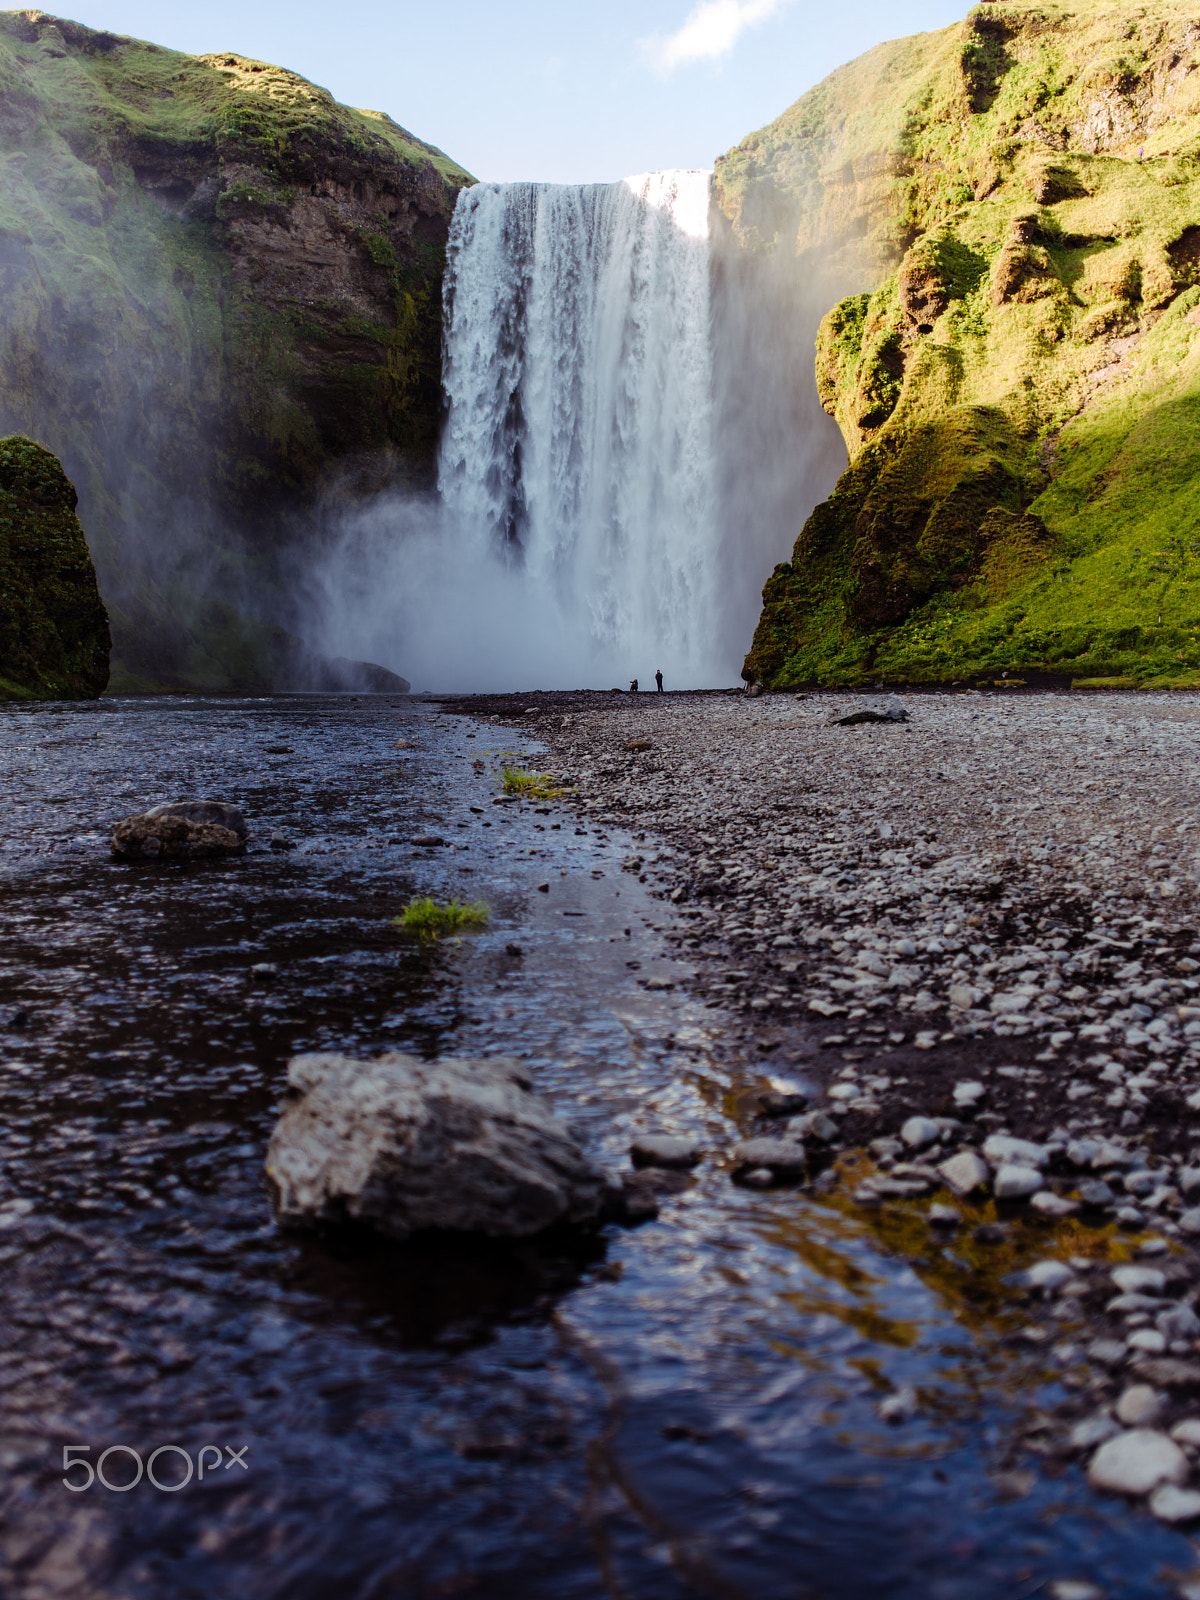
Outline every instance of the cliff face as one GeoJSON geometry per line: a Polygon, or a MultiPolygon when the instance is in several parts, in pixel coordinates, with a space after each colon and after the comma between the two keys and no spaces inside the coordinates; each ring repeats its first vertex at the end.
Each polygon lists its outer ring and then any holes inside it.
{"type": "Polygon", "coordinates": [[[191,57],[31,11],[0,13],[0,425],[33,435],[59,454],[74,480],[114,631],[117,687],[267,685],[276,661],[297,652],[264,624],[289,579],[298,522],[334,478],[355,490],[392,480],[423,486],[432,480],[440,407],[441,280],[449,218],[467,173],[381,114],[352,110],[294,73],[232,55],[191,57]]]}
{"type": "Polygon", "coordinates": [[[745,249],[795,252],[801,271],[837,272],[851,293],[827,313],[817,340],[816,375],[822,402],[841,427],[851,465],[769,581],[748,665],[773,683],[945,679],[1030,668],[1160,683],[1200,683],[1200,30],[1190,8],[1165,0],[1132,11],[1095,0],[1068,6],[998,2],[981,6],[954,28],[882,46],[840,70],[718,164],[718,199],[745,249]]]}
{"type": "Polygon", "coordinates": [[[110,642],[107,616],[99,596],[95,571],[75,509],[77,496],[56,457],[26,438],[0,438],[0,700],[35,698],[96,698],[108,683],[110,642]]]}

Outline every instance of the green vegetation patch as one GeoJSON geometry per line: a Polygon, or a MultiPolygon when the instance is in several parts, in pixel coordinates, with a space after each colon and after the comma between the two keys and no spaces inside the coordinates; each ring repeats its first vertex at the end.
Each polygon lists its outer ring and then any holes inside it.
{"type": "Polygon", "coordinates": [[[413,899],[393,921],[393,925],[422,941],[434,941],[446,935],[455,935],[485,927],[489,917],[489,908],[482,902],[463,904],[454,899],[442,904],[430,897],[413,899]]]}
{"type": "Polygon", "coordinates": [[[560,797],[567,791],[557,784],[553,774],[547,773],[538,774],[506,763],[501,768],[502,787],[507,794],[539,799],[552,799],[560,797]]]}

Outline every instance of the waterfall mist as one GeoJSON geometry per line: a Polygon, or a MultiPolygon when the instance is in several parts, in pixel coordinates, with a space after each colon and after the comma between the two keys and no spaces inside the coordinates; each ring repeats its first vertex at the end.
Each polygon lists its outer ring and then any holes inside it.
{"type": "Polygon", "coordinates": [[[443,380],[447,403],[436,497],[386,495],[339,515],[312,574],[325,651],[383,662],[425,688],[462,689],[620,685],[662,669],[672,687],[734,683],[757,620],[762,583],[792,544],[811,506],[828,493],[846,458],[837,429],[819,409],[812,372],[814,330],[829,299],[800,283],[789,259],[747,257],[726,237],[710,238],[710,174],[666,171],[607,185],[480,185],[461,194],[451,229],[445,286],[443,380]]]}

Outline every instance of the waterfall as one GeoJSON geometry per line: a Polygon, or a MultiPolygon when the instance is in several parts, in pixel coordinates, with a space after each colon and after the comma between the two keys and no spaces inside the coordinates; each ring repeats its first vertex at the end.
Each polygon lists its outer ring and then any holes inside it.
{"type": "Polygon", "coordinates": [[[492,573],[498,607],[515,607],[514,626],[537,631],[559,685],[647,680],[659,665],[674,684],[726,681],[747,640],[723,649],[716,488],[709,240],[709,173],[676,171],[645,175],[608,185],[482,184],[461,193],[451,228],[445,291],[443,381],[449,406],[438,479],[464,569],[477,579],[492,573]]]}

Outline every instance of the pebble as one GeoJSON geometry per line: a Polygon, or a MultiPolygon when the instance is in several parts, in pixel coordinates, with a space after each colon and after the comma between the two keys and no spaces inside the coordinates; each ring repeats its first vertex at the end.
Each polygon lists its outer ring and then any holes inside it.
{"type": "Polygon", "coordinates": [[[1030,1205],[1033,1210],[1052,1219],[1058,1219],[1077,1214],[1081,1208],[1079,1204],[1056,1194],[1050,1190],[1043,1190],[1031,1196],[1030,1205]]]}
{"type": "Polygon", "coordinates": [[[1023,1139],[993,1134],[987,1138],[983,1146],[983,1156],[994,1165],[1013,1165],[1041,1169],[1048,1162],[1048,1152],[1044,1146],[1023,1139]]]}
{"type": "Polygon", "coordinates": [[[1165,1398],[1147,1384],[1135,1384],[1125,1390],[1118,1399],[1114,1410],[1117,1420],[1127,1427],[1152,1427],[1161,1420],[1165,1407],[1165,1398]]]}
{"type": "Polygon", "coordinates": [[[1160,1355],[1165,1352],[1167,1342],[1163,1334],[1156,1329],[1139,1328],[1130,1335],[1126,1342],[1129,1349],[1151,1355],[1160,1355]]]}
{"type": "Polygon", "coordinates": [[[1200,1447],[1200,1418],[1186,1418],[1177,1422],[1170,1430],[1171,1437],[1182,1445],[1200,1447]]]}
{"type": "Polygon", "coordinates": [[[1162,1484],[1183,1484],[1189,1473],[1187,1460],[1179,1446],[1165,1434],[1148,1428],[1135,1428],[1112,1438],[1100,1446],[1088,1466],[1088,1478],[1093,1487],[1103,1491],[1131,1495],[1147,1495],[1162,1484]]]}
{"type": "Polygon", "coordinates": [[[960,1214],[954,1207],[936,1203],[929,1207],[927,1214],[927,1220],[931,1226],[943,1229],[951,1230],[957,1228],[961,1223],[962,1219],[960,1214]]]}
{"type": "Polygon", "coordinates": [[[1068,1444],[1073,1450],[1080,1451],[1091,1449],[1122,1432],[1120,1425],[1104,1412],[1082,1420],[1074,1425],[1068,1436],[1068,1444]]]}
{"type": "Polygon", "coordinates": [[[1023,1275],[1024,1282],[1031,1288],[1052,1292],[1074,1278],[1074,1272],[1069,1266],[1059,1260],[1043,1260],[1032,1265],[1023,1275]]]}
{"type": "Polygon", "coordinates": [[[1047,1588],[1046,1592],[1050,1600],[1105,1600],[1105,1592],[1093,1584],[1083,1580],[1064,1579],[1052,1582],[1047,1588]]]}
{"type": "Polygon", "coordinates": [[[1026,1198],[1038,1191],[1042,1186],[1043,1181],[1041,1173],[1035,1168],[1010,1164],[1001,1166],[996,1174],[992,1190],[997,1200],[1013,1200],[1026,1198]]]}
{"type": "Polygon", "coordinates": [[[1135,1265],[1122,1265],[1113,1269],[1110,1275],[1113,1282],[1123,1293],[1146,1293],[1154,1295],[1162,1295],[1167,1281],[1164,1274],[1160,1269],[1135,1265]]]}
{"type": "Polygon", "coordinates": [[[941,1163],[937,1170],[945,1183],[957,1196],[965,1197],[986,1186],[990,1175],[988,1166],[976,1152],[964,1150],[941,1163]]]}
{"type": "Polygon", "coordinates": [[[892,1425],[897,1425],[912,1419],[919,1411],[919,1404],[915,1389],[906,1385],[880,1402],[878,1409],[878,1413],[882,1420],[892,1425]]]}
{"type": "Polygon", "coordinates": [[[1095,1363],[1106,1366],[1114,1366],[1126,1360],[1127,1352],[1125,1344],[1114,1339],[1103,1338],[1093,1341],[1087,1348],[1087,1356],[1095,1363]]]}
{"type": "Polygon", "coordinates": [[[1115,1196],[1108,1184],[1100,1179],[1080,1184],[1078,1192],[1081,1201],[1085,1206],[1095,1209],[1106,1209],[1114,1204],[1115,1196]]]}
{"type": "Polygon", "coordinates": [[[930,1118],[922,1116],[913,1116],[905,1121],[900,1130],[900,1137],[910,1149],[921,1149],[940,1139],[941,1129],[938,1123],[930,1118]]]}
{"type": "Polygon", "coordinates": [[[1193,1489],[1181,1488],[1170,1483],[1154,1491],[1149,1500],[1149,1509],[1156,1518],[1170,1524],[1180,1524],[1197,1520],[1200,1516],[1200,1492],[1193,1489]]]}
{"type": "Polygon", "coordinates": [[[1200,1206],[1183,1212],[1178,1219],[1178,1226],[1183,1233],[1192,1236],[1200,1235],[1200,1206]]]}

